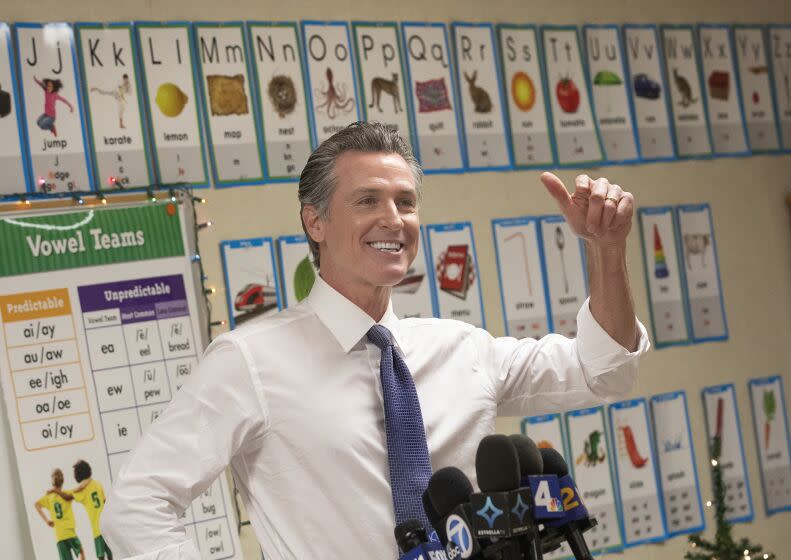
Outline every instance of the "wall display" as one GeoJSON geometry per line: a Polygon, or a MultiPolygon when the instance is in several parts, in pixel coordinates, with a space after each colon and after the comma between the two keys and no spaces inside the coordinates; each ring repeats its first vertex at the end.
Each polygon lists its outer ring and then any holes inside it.
{"type": "Polygon", "coordinates": [[[642,398],[612,403],[608,408],[612,441],[615,447],[614,461],[618,491],[620,512],[623,523],[623,537],[625,546],[632,546],[665,540],[667,531],[664,508],[660,495],[657,466],[650,433],[647,402],[642,398]]]}
{"type": "Polygon", "coordinates": [[[160,184],[185,184],[195,187],[208,186],[208,175],[204,153],[202,124],[199,112],[197,81],[193,57],[194,50],[190,24],[183,22],[160,23],[152,22],[135,23],[137,31],[143,71],[145,96],[151,129],[155,166],[160,184]]]}
{"type": "Polygon", "coordinates": [[[268,181],[296,181],[312,150],[307,91],[302,63],[302,55],[296,23],[269,23],[247,22],[247,30],[250,56],[253,70],[253,81],[256,87],[256,97],[263,126],[265,165],[268,181]]]}
{"type": "Polygon", "coordinates": [[[656,25],[626,24],[623,29],[629,73],[629,86],[631,90],[642,161],[670,160],[675,157],[674,139],[671,128],[668,87],[656,25]]]}
{"type": "Polygon", "coordinates": [[[542,38],[545,61],[547,84],[549,92],[551,115],[559,165],[588,164],[602,161],[603,153],[590,100],[590,94],[583,66],[583,60],[576,27],[564,26],[542,26],[542,38]]]}
{"type": "Polygon", "coordinates": [[[550,326],[552,331],[572,338],[576,336],[577,328],[577,314],[587,297],[587,280],[582,241],[578,239],[562,216],[541,216],[540,221],[540,238],[542,242],[542,249],[541,253],[547,282],[548,295],[547,299],[550,312],[550,326]]]}
{"type": "Polygon", "coordinates": [[[705,101],[699,65],[698,50],[692,25],[679,25],[677,26],[661,26],[667,77],[669,84],[671,105],[673,114],[676,144],[679,157],[707,156],[713,152],[705,107],[705,101]]]}
{"type": "Polygon", "coordinates": [[[404,22],[401,26],[413,112],[414,123],[413,127],[417,140],[414,144],[417,148],[417,153],[425,173],[460,171],[465,167],[458,110],[458,99],[454,85],[452,63],[447,34],[447,26],[443,23],[426,23],[404,22]]]}
{"type": "Polygon", "coordinates": [[[754,516],[751,493],[743,446],[740,420],[733,383],[703,388],[702,392],[710,456],[715,439],[719,440],[721,451],[717,458],[722,470],[725,489],[726,520],[732,523],[751,521],[754,516]]]}
{"type": "Polygon", "coordinates": [[[276,313],[281,309],[273,242],[269,237],[224,241],[220,244],[225,280],[229,322],[232,329],[251,319],[276,313]]]}
{"type": "Polygon", "coordinates": [[[489,24],[467,23],[453,23],[451,27],[455,49],[456,75],[459,92],[468,165],[470,169],[505,169],[511,166],[502,87],[497,68],[498,58],[493,26],[489,24]]]}
{"type": "Polygon", "coordinates": [[[516,218],[492,220],[493,231],[506,335],[521,339],[526,337],[539,338],[553,331],[548,311],[546,282],[541,264],[543,260],[541,253],[543,248],[540,238],[539,221],[537,217],[521,217],[516,218]]]}
{"type": "Polygon", "coordinates": [[[421,226],[421,235],[417,254],[413,262],[408,269],[404,278],[392,288],[391,295],[394,311],[399,318],[420,317],[432,317],[438,315],[434,306],[436,299],[432,289],[432,284],[429,278],[432,274],[432,264],[425,249],[426,237],[425,229],[421,226]]]}
{"type": "Polygon", "coordinates": [[[435,308],[439,317],[464,321],[481,328],[485,328],[485,321],[482,296],[472,226],[469,222],[444,224],[431,224],[426,226],[429,261],[435,267],[432,275],[433,291],[436,298],[435,308]]]}
{"type": "Polygon", "coordinates": [[[683,390],[652,396],[651,403],[654,431],[654,442],[657,454],[664,507],[667,523],[668,537],[684,534],[702,532],[705,528],[705,520],[696,465],[695,452],[691,433],[686,396],[683,390]]]}
{"type": "Polygon", "coordinates": [[[24,134],[22,124],[24,117],[20,95],[17,87],[16,72],[10,28],[7,24],[0,22],[0,167],[3,171],[3,180],[0,184],[0,196],[15,193],[23,193],[29,190],[30,181],[28,176],[27,147],[23,147],[24,134]]]}
{"type": "Polygon", "coordinates": [[[597,124],[606,159],[611,162],[633,162],[639,160],[638,142],[634,124],[633,111],[624,58],[624,51],[618,26],[614,25],[585,25],[585,33],[588,73],[591,86],[597,124]]]}
{"type": "Polygon", "coordinates": [[[411,145],[415,145],[411,125],[405,68],[397,22],[352,22],[357,66],[359,77],[361,106],[365,121],[379,121],[389,128],[397,130],[411,145]]]}
{"type": "Polygon", "coordinates": [[[280,299],[282,308],[291,307],[297,304],[309,295],[318,273],[314,266],[307,239],[305,235],[278,236],[277,241],[281,279],[281,292],[280,299]]]}
{"type": "Polygon", "coordinates": [[[144,92],[140,80],[139,57],[131,23],[102,24],[98,23],[80,23],[75,26],[77,35],[78,56],[82,78],[82,94],[85,100],[86,116],[91,143],[95,189],[100,190],[113,190],[117,188],[112,177],[125,188],[146,187],[154,184],[153,168],[150,161],[147,132],[144,122],[143,101],[144,92]]]}
{"type": "Polygon", "coordinates": [[[781,143],[783,151],[791,151],[791,24],[784,25],[772,25],[768,27],[769,37],[769,46],[775,92],[775,97],[781,135],[781,143]]]}
{"type": "Polygon", "coordinates": [[[777,375],[769,377],[751,379],[748,384],[751,399],[752,413],[761,472],[764,501],[768,515],[791,509],[791,455],[787,412],[782,376],[777,375]]]}
{"type": "Polygon", "coordinates": [[[638,212],[645,273],[649,294],[653,340],[657,348],[685,343],[690,340],[685,302],[683,273],[677,249],[679,245],[676,235],[673,211],[671,207],[655,207],[651,208],[640,208],[638,212]]]}
{"type": "MultiPolygon", "coordinates": [[[[11,256],[0,263],[0,360],[3,364],[2,385],[20,478],[20,486],[36,559],[59,559],[56,541],[75,535],[93,558],[94,536],[99,534],[103,491],[107,491],[130,452],[193,371],[203,347],[197,304],[198,285],[193,275],[188,241],[193,234],[179,205],[170,202],[118,208],[34,214],[4,215],[0,222],[3,253],[11,256]],[[76,493],[74,502],[66,502],[46,492],[53,484],[53,470],[61,469],[65,491],[72,492],[79,483],[73,466],[81,459],[92,469],[91,495],[76,493]],[[33,505],[38,500],[55,524],[55,532],[40,519],[33,505]],[[74,520],[76,534],[60,525],[74,520]]],[[[220,477],[188,507],[181,521],[205,559],[242,558],[238,537],[233,525],[231,495],[224,477],[220,477]]]]}
{"type": "Polygon", "coordinates": [[[201,22],[194,24],[194,29],[202,97],[204,101],[203,112],[206,119],[209,151],[211,157],[214,186],[219,187],[262,183],[264,175],[259,118],[252,89],[248,62],[250,57],[244,37],[243,23],[213,23],[201,22]]]}
{"type": "Polygon", "coordinates": [[[749,153],[749,148],[742,110],[740,86],[736,73],[729,26],[721,25],[700,24],[698,29],[702,68],[706,95],[706,103],[710,125],[714,153],[721,155],[745,155],[749,153]]]}
{"type": "Polygon", "coordinates": [[[84,121],[79,79],[76,64],[73,28],[65,23],[38,24],[34,23],[16,23],[15,27],[20,89],[31,169],[31,174],[35,191],[47,193],[91,190],[92,182],[87,135],[84,121]]]}
{"type": "Polygon", "coordinates": [[[734,25],[732,29],[736,63],[738,68],[738,78],[740,87],[741,99],[750,147],[753,153],[777,151],[780,147],[779,132],[774,100],[774,92],[772,88],[765,30],[762,26],[734,25]]]}
{"type": "Polygon", "coordinates": [[[590,517],[596,517],[598,525],[585,534],[585,539],[592,553],[616,552],[623,549],[621,528],[616,503],[616,492],[613,481],[611,462],[612,458],[612,447],[609,441],[605,424],[604,410],[601,406],[566,413],[565,418],[570,454],[572,459],[569,463],[575,481],[590,517]]]}
{"type": "Polygon", "coordinates": [[[505,108],[509,121],[511,151],[513,164],[517,167],[543,167],[552,165],[555,159],[547,114],[545,74],[543,70],[544,60],[537,37],[536,27],[527,25],[497,24],[496,28],[499,41],[501,79],[507,100],[505,108]]]}
{"type": "Polygon", "coordinates": [[[693,339],[697,342],[712,340],[723,340],[728,338],[728,330],[720,279],[717,251],[710,208],[708,204],[680,206],[676,208],[689,306],[688,310],[693,339]]]}
{"type": "Polygon", "coordinates": [[[348,23],[340,21],[326,22],[303,21],[301,25],[305,55],[309,105],[312,111],[313,137],[316,146],[351,123],[361,120],[353,56],[348,23]]]}

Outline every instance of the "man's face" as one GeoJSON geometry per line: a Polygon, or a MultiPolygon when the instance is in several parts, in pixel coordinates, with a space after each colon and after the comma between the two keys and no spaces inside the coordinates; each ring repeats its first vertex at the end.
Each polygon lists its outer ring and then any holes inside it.
{"type": "Polygon", "coordinates": [[[320,245],[320,265],[322,276],[338,290],[366,290],[374,287],[393,286],[402,280],[417,253],[419,240],[419,221],[417,209],[417,193],[410,167],[400,155],[380,153],[346,152],[337,159],[334,170],[337,181],[330,202],[328,219],[315,219],[315,228],[309,229],[311,235],[320,245]]]}

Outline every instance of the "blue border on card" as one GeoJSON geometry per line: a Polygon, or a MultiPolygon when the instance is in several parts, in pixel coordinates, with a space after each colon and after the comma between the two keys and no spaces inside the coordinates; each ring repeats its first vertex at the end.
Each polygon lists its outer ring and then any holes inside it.
{"type": "Polygon", "coordinates": [[[742,427],[736,397],[735,387],[733,383],[723,384],[705,387],[701,391],[701,396],[703,403],[704,418],[707,438],[707,445],[709,448],[709,455],[711,454],[710,441],[713,437],[709,432],[708,412],[706,405],[706,395],[729,392],[733,403],[734,411],[736,418],[736,427],[738,439],[745,484],[745,488],[750,510],[748,514],[737,518],[727,519],[731,524],[745,522],[751,522],[754,518],[754,509],[749,474],[747,467],[741,427],[742,427]]]}
{"type": "MultiPolygon", "coordinates": [[[[627,549],[644,544],[662,542],[668,539],[667,522],[659,476],[659,467],[657,463],[655,450],[651,444],[651,424],[649,420],[647,400],[642,397],[634,399],[630,399],[613,403],[608,406],[608,416],[611,441],[616,441],[615,427],[613,423],[612,415],[614,409],[634,408],[639,406],[643,408],[646,432],[649,442],[649,449],[651,464],[654,475],[655,493],[658,502],[662,526],[662,534],[650,538],[633,541],[628,541],[626,534],[625,521],[620,525],[622,542],[627,549]]],[[[616,504],[622,520],[625,519],[623,504],[623,497],[619,487],[618,498],[616,504]]],[[[617,457],[613,462],[615,469],[615,478],[620,479],[618,461],[617,457]]]]}
{"type": "Polygon", "coordinates": [[[772,29],[783,29],[787,30],[791,29],[791,22],[784,24],[773,24],[765,26],[765,43],[768,47],[767,52],[767,64],[769,68],[770,76],[770,80],[774,104],[776,120],[779,130],[780,152],[774,153],[791,153],[791,138],[784,138],[782,122],[783,118],[780,112],[779,101],[777,98],[779,89],[779,85],[775,82],[774,68],[774,64],[771,57],[772,49],[771,33],[772,29]]]}
{"type": "Polygon", "coordinates": [[[233,240],[225,240],[220,242],[220,248],[226,292],[226,301],[228,309],[228,319],[231,330],[237,327],[234,315],[233,299],[232,297],[229,270],[227,260],[227,251],[233,249],[245,247],[261,247],[269,245],[271,263],[273,270],[273,279],[275,283],[276,299],[277,306],[279,311],[283,309],[279,286],[278,269],[275,260],[275,250],[273,241],[271,237],[266,236],[262,237],[233,240]]]}
{"type": "Polygon", "coordinates": [[[284,308],[289,307],[286,287],[285,268],[283,260],[282,245],[289,244],[303,243],[309,246],[307,242],[307,237],[303,234],[297,234],[295,235],[286,235],[277,237],[276,242],[278,255],[279,271],[281,279],[280,286],[282,289],[282,293],[280,297],[284,308]]]}
{"type": "Polygon", "coordinates": [[[567,464],[571,464],[570,452],[567,448],[566,441],[565,427],[561,413],[548,413],[548,414],[533,416],[524,416],[520,422],[520,429],[522,434],[529,437],[527,430],[527,425],[532,425],[553,422],[557,422],[560,432],[562,449],[559,451],[562,455],[567,464]]]}
{"type": "MultiPolygon", "coordinates": [[[[778,375],[772,375],[774,376],[755,378],[748,380],[748,390],[750,397],[752,418],[757,442],[756,449],[759,449],[761,434],[757,423],[755,411],[755,403],[752,393],[753,387],[773,384],[776,380],[779,384],[779,397],[782,403],[784,426],[786,437],[786,452],[787,456],[791,456],[791,437],[789,433],[788,420],[788,413],[785,400],[785,394],[782,376],[778,375]]],[[[777,508],[771,509],[768,506],[767,493],[765,475],[765,467],[759,450],[758,455],[762,485],[761,484],[765,507],[765,513],[768,516],[785,511],[791,511],[791,504],[777,508]]]]}
{"type": "Polygon", "coordinates": [[[432,310],[432,317],[439,318],[438,300],[433,281],[434,275],[434,266],[433,266],[429,250],[428,234],[424,225],[420,225],[420,242],[422,247],[426,269],[426,273],[429,278],[429,282],[428,284],[432,310]]]}
{"type": "MultiPolygon", "coordinates": [[[[22,160],[24,186],[26,193],[33,193],[35,190],[32,179],[32,164],[30,157],[26,126],[26,114],[24,108],[24,99],[19,87],[20,81],[17,75],[17,50],[14,45],[14,32],[9,24],[0,21],[0,38],[4,34],[6,35],[9,70],[12,83],[8,91],[12,92],[15,100],[14,107],[17,121],[19,149],[22,160]]],[[[18,195],[11,193],[0,194],[0,200],[18,195]]]]}

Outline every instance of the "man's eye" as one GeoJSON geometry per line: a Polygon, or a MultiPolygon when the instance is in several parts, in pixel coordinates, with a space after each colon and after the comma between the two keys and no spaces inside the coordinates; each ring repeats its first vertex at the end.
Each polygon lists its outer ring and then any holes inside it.
{"type": "Polygon", "coordinates": [[[406,207],[411,208],[415,207],[416,204],[414,200],[410,199],[404,199],[400,201],[401,205],[406,207]]]}
{"type": "Polygon", "coordinates": [[[359,204],[364,205],[372,205],[376,203],[376,199],[373,197],[367,197],[360,199],[359,204]]]}

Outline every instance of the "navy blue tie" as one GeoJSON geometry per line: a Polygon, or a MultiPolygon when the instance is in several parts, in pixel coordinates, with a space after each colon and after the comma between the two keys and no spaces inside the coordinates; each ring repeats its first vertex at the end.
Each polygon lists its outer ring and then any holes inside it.
{"type": "Polygon", "coordinates": [[[386,327],[376,324],[368,331],[367,338],[381,350],[380,374],[382,382],[390,478],[396,525],[410,519],[417,519],[423,524],[429,534],[433,531],[422,505],[422,494],[427,487],[432,471],[421,410],[415,386],[410,372],[402,357],[394,350],[391,333],[386,327]]]}

